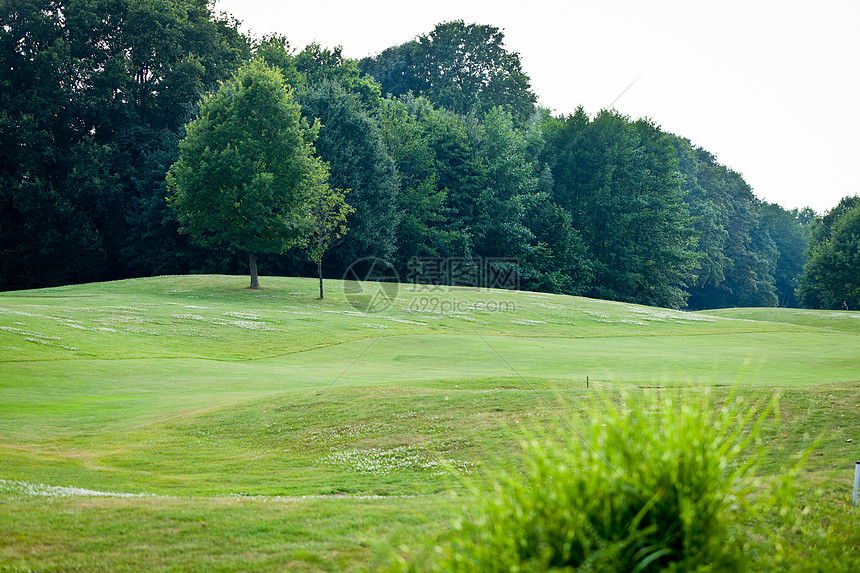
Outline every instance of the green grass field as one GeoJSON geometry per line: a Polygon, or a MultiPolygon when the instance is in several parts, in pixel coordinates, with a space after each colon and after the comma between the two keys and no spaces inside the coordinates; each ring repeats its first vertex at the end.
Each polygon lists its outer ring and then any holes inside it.
{"type": "Polygon", "coordinates": [[[315,280],[263,277],[261,290],[245,290],[246,277],[192,276],[142,279],[0,294],[0,571],[80,571],[198,570],[345,571],[375,570],[395,547],[444,529],[468,499],[463,483],[496,467],[518,467],[518,440],[524,429],[557,425],[599,393],[673,386],[693,393],[709,387],[718,401],[734,386],[751,402],[780,393],[781,419],[766,435],[773,452],[765,467],[774,473],[793,455],[820,439],[800,479],[801,492],[848,512],[860,430],[860,313],[779,309],[736,309],[690,313],[548,294],[467,288],[425,293],[402,284],[392,307],[367,315],[349,305],[339,281],[327,282],[328,299],[318,300],[315,280]]]}

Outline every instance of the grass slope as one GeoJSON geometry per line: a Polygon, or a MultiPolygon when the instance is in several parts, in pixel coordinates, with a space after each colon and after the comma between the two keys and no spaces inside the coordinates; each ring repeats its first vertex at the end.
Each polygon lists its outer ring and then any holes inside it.
{"type": "Polygon", "coordinates": [[[461,488],[461,476],[497,464],[515,464],[520,427],[554,423],[592,394],[585,381],[602,388],[672,385],[718,388],[740,383],[751,400],[782,390],[784,415],[781,430],[771,437],[779,450],[774,466],[821,434],[825,439],[810,463],[810,480],[844,493],[851,475],[841,470],[857,455],[853,433],[860,425],[857,392],[860,382],[860,314],[774,309],[739,309],[689,313],[549,294],[468,289],[427,292],[401,285],[394,304],[380,313],[362,314],[347,303],[341,282],[327,282],[328,299],[317,300],[314,280],[268,277],[260,290],[245,290],[243,277],[193,276],[143,279],[0,294],[0,513],[0,563],[12,568],[115,570],[182,569],[333,571],[355,569],[372,561],[376,541],[428,530],[458,502],[440,493],[461,488]],[[100,491],[148,497],[93,497],[100,491]]]}

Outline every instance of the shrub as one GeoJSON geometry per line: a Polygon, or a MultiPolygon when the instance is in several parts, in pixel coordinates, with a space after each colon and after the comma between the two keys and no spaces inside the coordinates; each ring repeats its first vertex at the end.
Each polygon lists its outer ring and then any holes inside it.
{"type": "Polygon", "coordinates": [[[605,398],[586,410],[584,416],[556,432],[546,431],[522,442],[526,471],[500,474],[491,479],[492,493],[475,491],[482,501],[471,515],[458,521],[450,533],[412,559],[400,558],[401,571],[497,572],[578,571],[708,571],[744,569],[744,551],[751,538],[744,524],[771,504],[785,501],[785,487],[763,492],[753,477],[762,450],[754,441],[774,409],[743,405],[733,392],[725,403],[715,405],[708,392],[649,391],[637,401],[626,395],[616,402],[605,398]]]}

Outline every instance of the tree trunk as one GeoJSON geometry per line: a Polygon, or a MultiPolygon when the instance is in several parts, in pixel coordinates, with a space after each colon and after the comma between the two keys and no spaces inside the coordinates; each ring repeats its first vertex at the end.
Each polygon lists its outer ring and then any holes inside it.
{"type": "Polygon", "coordinates": [[[256,255],[249,252],[250,283],[250,288],[255,289],[259,287],[257,268],[256,255]]]}
{"type": "Polygon", "coordinates": [[[323,281],[321,265],[321,259],[317,261],[317,265],[319,280],[319,285],[320,299],[324,299],[323,292],[323,281]]]}

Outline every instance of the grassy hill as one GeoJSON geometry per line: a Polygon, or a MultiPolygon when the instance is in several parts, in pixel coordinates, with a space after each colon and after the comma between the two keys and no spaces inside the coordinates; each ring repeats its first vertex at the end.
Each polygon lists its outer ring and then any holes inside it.
{"type": "Polygon", "coordinates": [[[460,288],[431,293],[401,284],[393,304],[377,313],[364,313],[350,305],[339,280],[326,283],[329,298],[318,300],[315,280],[263,277],[261,290],[245,290],[245,277],[194,276],[141,279],[0,294],[0,512],[0,564],[23,568],[107,570],[177,568],[191,559],[202,569],[346,571],[371,563],[378,548],[438,526],[459,502],[444,493],[462,490],[463,476],[474,476],[491,466],[517,464],[517,440],[524,427],[547,426],[565,418],[597,392],[665,386],[712,390],[717,401],[736,383],[751,400],[782,392],[783,421],[771,438],[777,447],[773,467],[820,435],[824,437],[809,465],[807,483],[826,483],[833,496],[847,494],[860,426],[860,313],[779,309],[736,309],[691,313],[549,294],[460,288]]]}

